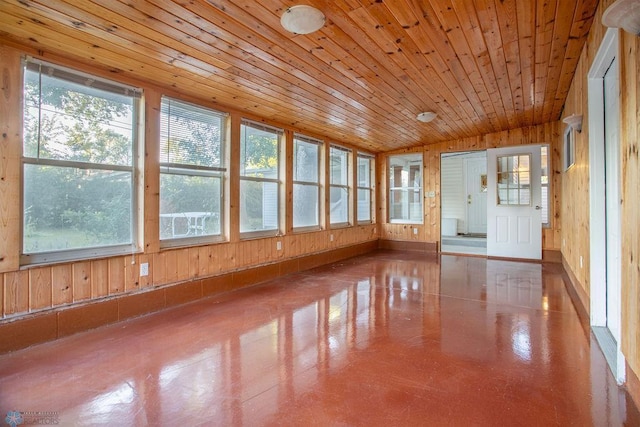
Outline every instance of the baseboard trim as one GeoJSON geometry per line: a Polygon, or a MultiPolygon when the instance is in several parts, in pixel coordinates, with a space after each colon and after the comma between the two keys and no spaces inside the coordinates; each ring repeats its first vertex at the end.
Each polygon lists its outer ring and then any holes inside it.
{"type": "Polygon", "coordinates": [[[0,323],[0,354],[6,353],[118,322],[163,310],[217,294],[253,285],[289,274],[307,270],[378,250],[378,239],[313,254],[249,268],[206,278],[196,278],[183,282],[146,289],[139,292],[120,295],[28,314],[18,317],[3,319],[0,323]]]}
{"type": "Polygon", "coordinates": [[[562,262],[562,254],[560,250],[547,249],[543,249],[542,254],[542,258],[543,262],[548,263],[554,263],[561,264],[562,262]]]}
{"type": "Polygon", "coordinates": [[[396,250],[413,251],[428,253],[436,253],[438,250],[438,246],[437,242],[430,242],[408,241],[399,240],[379,239],[378,249],[396,250]]]}
{"type": "Polygon", "coordinates": [[[630,366],[626,361],[625,364],[626,371],[625,375],[626,379],[624,387],[632,399],[636,406],[636,407],[640,407],[640,380],[634,370],[630,366]]]}
{"type": "Polygon", "coordinates": [[[566,288],[571,298],[580,318],[583,323],[586,322],[587,328],[589,330],[590,320],[590,299],[583,287],[573,272],[562,254],[562,264],[565,275],[565,280],[566,288]]]}

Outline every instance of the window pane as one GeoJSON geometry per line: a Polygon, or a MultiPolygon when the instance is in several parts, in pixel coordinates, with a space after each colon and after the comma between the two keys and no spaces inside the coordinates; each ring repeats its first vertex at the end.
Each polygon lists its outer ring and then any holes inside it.
{"type": "Polygon", "coordinates": [[[542,209],[541,216],[543,225],[549,225],[549,181],[550,159],[548,153],[548,146],[544,145],[541,148],[541,165],[542,169],[541,174],[541,205],[542,209]]]}
{"type": "Polygon", "coordinates": [[[128,172],[32,165],[24,164],[24,210],[23,253],[35,253],[122,244],[130,244],[132,240],[132,173],[128,172]]]}
{"type": "Polygon", "coordinates": [[[357,211],[358,221],[371,221],[371,191],[367,189],[358,189],[358,207],[357,211]]]}
{"type": "Polygon", "coordinates": [[[332,187],[330,190],[330,222],[339,224],[344,223],[348,223],[348,206],[349,202],[348,197],[348,191],[346,188],[338,187],[332,187]]]}
{"type": "Polygon", "coordinates": [[[26,157],[126,166],[133,164],[132,145],[134,130],[133,122],[134,102],[133,98],[77,83],[64,80],[44,74],[40,75],[37,70],[27,69],[25,73],[24,96],[25,94],[23,152],[26,157]]]}
{"type": "Polygon", "coordinates": [[[338,185],[348,185],[348,157],[349,153],[346,151],[332,147],[331,146],[330,155],[330,183],[338,185]]]}
{"type": "Polygon", "coordinates": [[[294,174],[293,179],[294,181],[319,182],[319,175],[318,170],[320,145],[298,140],[294,140],[294,174]]]}
{"type": "Polygon", "coordinates": [[[371,187],[371,159],[369,158],[358,156],[358,187],[371,187]]]}
{"type": "Polygon", "coordinates": [[[395,222],[423,222],[422,171],[422,154],[411,154],[407,155],[389,156],[390,173],[389,180],[390,184],[389,203],[389,220],[395,222]]]}
{"type": "Polygon", "coordinates": [[[293,227],[304,227],[319,226],[319,187],[315,185],[294,184],[293,189],[293,227]]]}
{"type": "MultiPolygon", "coordinates": [[[[29,60],[24,70],[23,175],[23,190],[22,247],[23,255],[37,255],[46,252],[77,251],[73,254],[28,257],[27,263],[53,259],[61,260],[83,256],[77,249],[101,249],[108,246],[130,246],[134,244],[134,203],[136,191],[134,184],[134,158],[137,135],[138,90],[60,67],[29,60]]],[[[99,250],[91,252],[90,257],[107,251],[99,250]]]]}
{"type": "Polygon", "coordinates": [[[240,185],[240,232],[246,232],[276,230],[278,229],[278,184],[273,182],[261,182],[241,180],[240,185]]]}
{"type": "Polygon", "coordinates": [[[279,134],[274,131],[259,129],[243,124],[241,127],[241,143],[240,176],[246,176],[268,178],[278,178],[279,144],[279,134]]]}
{"type": "Polygon", "coordinates": [[[204,108],[163,97],[161,111],[160,159],[161,163],[168,163],[214,167],[221,167],[223,163],[222,145],[224,132],[224,116],[212,110],[204,108]]]}
{"type": "Polygon", "coordinates": [[[195,176],[168,174],[161,174],[160,199],[160,239],[166,239],[204,235],[220,235],[221,231],[221,188],[222,178],[218,176],[195,176]]]}

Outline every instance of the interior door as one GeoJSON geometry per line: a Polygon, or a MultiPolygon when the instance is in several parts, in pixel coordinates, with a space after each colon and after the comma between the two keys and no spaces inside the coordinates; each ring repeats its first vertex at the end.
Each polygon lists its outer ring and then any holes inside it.
{"type": "Polygon", "coordinates": [[[541,197],[541,145],[528,145],[487,150],[487,179],[488,183],[487,200],[487,256],[541,260],[542,256],[541,197]]]}
{"type": "Polygon", "coordinates": [[[487,194],[486,171],[487,170],[486,157],[465,159],[467,218],[467,232],[474,234],[486,234],[487,230],[487,210],[486,206],[487,194]]]}

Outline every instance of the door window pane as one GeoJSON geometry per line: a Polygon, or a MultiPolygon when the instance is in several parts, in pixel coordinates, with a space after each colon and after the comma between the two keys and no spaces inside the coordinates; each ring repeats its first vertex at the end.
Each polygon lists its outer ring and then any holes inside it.
{"type": "Polygon", "coordinates": [[[531,204],[530,162],[530,155],[501,156],[497,158],[497,201],[498,205],[513,205],[522,206],[531,204]]]}

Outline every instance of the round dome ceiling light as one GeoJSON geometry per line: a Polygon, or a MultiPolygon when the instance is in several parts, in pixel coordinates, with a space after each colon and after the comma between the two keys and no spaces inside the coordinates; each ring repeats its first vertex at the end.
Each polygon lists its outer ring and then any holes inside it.
{"type": "Polygon", "coordinates": [[[434,112],[422,112],[417,115],[416,119],[421,122],[428,123],[434,120],[437,116],[438,115],[434,112]]]}
{"type": "Polygon", "coordinates": [[[283,14],[281,18],[281,24],[285,30],[295,34],[307,34],[315,32],[324,26],[326,19],[324,14],[320,10],[308,5],[297,5],[288,8],[283,14]]]}

